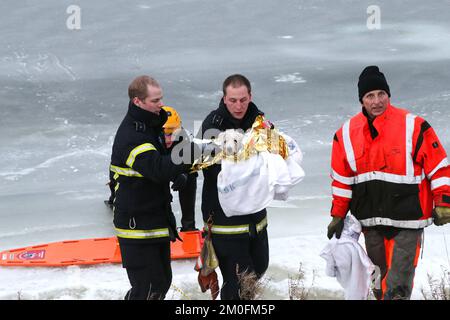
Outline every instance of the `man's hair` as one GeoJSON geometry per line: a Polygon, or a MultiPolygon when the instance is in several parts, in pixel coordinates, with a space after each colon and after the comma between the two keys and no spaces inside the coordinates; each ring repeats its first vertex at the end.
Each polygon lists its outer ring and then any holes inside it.
{"type": "Polygon", "coordinates": [[[130,100],[136,97],[140,99],[140,100],[144,100],[148,95],[148,85],[156,87],[160,87],[157,81],[151,77],[144,75],[135,78],[131,83],[128,88],[128,93],[130,100]]]}
{"type": "Polygon", "coordinates": [[[226,94],[226,88],[231,85],[234,89],[243,85],[247,87],[248,93],[251,94],[251,85],[249,80],[244,76],[240,74],[235,74],[228,77],[227,77],[223,83],[223,93],[224,97],[226,94]]]}

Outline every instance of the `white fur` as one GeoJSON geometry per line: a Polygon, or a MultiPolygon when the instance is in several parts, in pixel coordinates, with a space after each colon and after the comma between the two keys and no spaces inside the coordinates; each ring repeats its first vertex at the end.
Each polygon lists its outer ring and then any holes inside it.
{"type": "Polygon", "coordinates": [[[241,149],[243,145],[242,142],[244,135],[240,130],[228,129],[227,131],[221,132],[215,140],[216,143],[222,148],[223,152],[227,155],[233,155],[237,153],[241,149]]]}

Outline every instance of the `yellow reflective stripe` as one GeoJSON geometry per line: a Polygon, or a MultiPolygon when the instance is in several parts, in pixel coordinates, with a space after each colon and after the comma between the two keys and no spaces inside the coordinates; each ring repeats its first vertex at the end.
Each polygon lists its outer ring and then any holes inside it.
{"type": "Polygon", "coordinates": [[[158,238],[169,237],[169,229],[167,228],[158,229],[146,230],[135,230],[123,229],[115,228],[115,229],[117,233],[117,237],[131,239],[151,239],[158,238]]]}
{"type": "Polygon", "coordinates": [[[134,177],[143,177],[140,173],[130,168],[124,168],[112,165],[111,164],[110,169],[111,171],[116,173],[117,174],[125,176],[134,177]]]}
{"type": "MultiPolygon", "coordinates": [[[[249,225],[247,224],[245,225],[235,225],[231,226],[213,225],[211,229],[211,232],[217,234],[239,234],[248,233],[249,231],[249,225]]],[[[258,233],[260,232],[268,225],[267,221],[267,217],[266,216],[263,220],[256,225],[256,229],[258,233]]],[[[206,225],[204,230],[208,231],[208,226],[206,225]]]]}
{"type": "Polygon", "coordinates": [[[144,143],[134,148],[130,153],[127,160],[126,161],[126,165],[131,168],[132,168],[133,165],[135,161],[135,158],[140,154],[144,152],[155,150],[157,149],[150,143],[144,143]]]}
{"type": "Polygon", "coordinates": [[[117,180],[119,178],[119,174],[117,173],[115,173],[113,177],[114,180],[117,180]]]}
{"type": "MultiPolygon", "coordinates": [[[[213,225],[211,229],[212,234],[213,233],[220,234],[237,234],[248,233],[249,231],[249,226],[248,224],[246,225],[224,226],[218,225],[213,225]]],[[[208,230],[208,228],[206,225],[206,229],[208,230]]]]}
{"type": "Polygon", "coordinates": [[[117,181],[115,188],[114,189],[116,193],[119,188],[120,183],[118,182],[117,181]]]}
{"type": "Polygon", "coordinates": [[[266,216],[263,220],[256,225],[256,229],[258,233],[263,230],[263,228],[267,226],[268,225],[267,218],[266,216]]]}

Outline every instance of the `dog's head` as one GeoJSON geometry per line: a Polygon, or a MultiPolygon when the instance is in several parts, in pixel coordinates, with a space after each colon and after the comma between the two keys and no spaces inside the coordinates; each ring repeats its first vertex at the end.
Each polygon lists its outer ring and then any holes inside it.
{"type": "Polygon", "coordinates": [[[237,154],[242,147],[242,140],[244,136],[242,130],[239,130],[229,129],[220,133],[218,136],[216,140],[217,144],[220,145],[223,151],[226,155],[232,155],[237,154]]]}

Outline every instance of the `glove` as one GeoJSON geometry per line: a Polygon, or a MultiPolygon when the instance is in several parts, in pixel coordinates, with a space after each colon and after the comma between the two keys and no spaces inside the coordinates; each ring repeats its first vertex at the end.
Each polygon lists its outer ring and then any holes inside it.
{"type": "Polygon", "coordinates": [[[171,188],[172,188],[173,191],[179,191],[185,188],[187,184],[188,176],[186,173],[185,173],[178,175],[174,180],[171,188]]]}
{"type": "Polygon", "coordinates": [[[437,207],[433,209],[433,213],[434,223],[435,225],[440,226],[445,225],[445,224],[450,222],[450,207],[437,207]]]}
{"type": "Polygon", "coordinates": [[[344,226],[344,219],[339,217],[333,217],[332,221],[331,222],[328,226],[328,231],[327,236],[330,240],[334,234],[338,240],[341,236],[342,231],[344,226]]]}
{"type": "Polygon", "coordinates": [[[104,201],[105,205],[106,205],[112,210],[113,210],[114,204],[115,192],[115,188],[116,184],[115,180],[111,179],[107,184],[109,187],[110,191],[110,195],[109,199],[104,201]]]}
{"type": "Polygon", "coordinates": [[[217,275],[215,271],[213,271],[207,275],[202,275],[202,272],[199,272],[198,279],[198,280],[202,293],[206,292],[207,290],[211,290],[211,295],[214,301],[217,297],[219,292],[220,292],[218,280],[217,275]]]}
{"type": "Polygon", "coordinates": [[[169,234],[169,238],[171,242],[175,242],[177,239],[182,242],[183,242],[178,233],[176,226],[176,220],[174,215],[172,211],[170,210],[167,217],[168,219],[169,234]]]}

